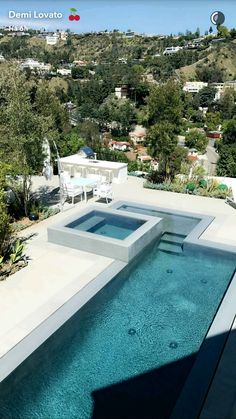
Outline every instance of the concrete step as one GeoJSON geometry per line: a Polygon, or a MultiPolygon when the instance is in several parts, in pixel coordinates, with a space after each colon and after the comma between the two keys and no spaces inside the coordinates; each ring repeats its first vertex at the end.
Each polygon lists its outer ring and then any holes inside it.
{"type": "Polygon", "coordinates": [[[186,235],[185,235],[174,233],[165,232],[160,240],[167,243],[171,243],[178,244],[182,245],[184,240],[186,237],[186,235]]]}
{"type": "Polygon", "coordinates": [[[181,243],[171,243],[164,241],[161,240],[158,246],[158,250],[162,251],[163,252],[179,255],[181,255],[183,252],[181,245],[181,243]]]}

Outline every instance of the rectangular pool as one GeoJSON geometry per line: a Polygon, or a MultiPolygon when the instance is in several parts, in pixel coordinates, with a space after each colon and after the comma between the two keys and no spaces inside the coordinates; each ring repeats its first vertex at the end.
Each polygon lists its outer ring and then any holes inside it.
{"type": "Polygon", "coordinates": [[[137,219],[129,217],[121,216],[103,212],[101,211],[94,210],[81,217],[65,226],[67,227],[76,230],[84,231],[100,235],[107,237],[111,237],[116,239],[123,240],[140,227],[145,223],[145,220],[137,219]]]}
{"type": "MultiPolygon", "coordinates": [[[[214,256],[212,251],[200,257],[193,252],[180,257],[158,251],[158,242],[132,262],[55,333],[10,376],[0,386],[0,417],[7,419],[124,419],[168,418],[172,410],[195,360],[200,348],[230,282],[235,268],[235,258],[214,256]]],[[[198,379],[201,381],[201,371],[198,379]]]]}

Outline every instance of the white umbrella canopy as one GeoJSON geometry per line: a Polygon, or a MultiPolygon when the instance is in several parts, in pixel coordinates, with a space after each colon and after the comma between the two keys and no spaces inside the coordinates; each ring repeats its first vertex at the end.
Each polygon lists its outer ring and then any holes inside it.
{"type": "Polygon", "coordinates": [[[46,180],[51,180],[53,175],[53,169],[51,165],[51,154],[49,142],[47,138],[45,138],[42,146],[44,156],[43,169],[42,174],[45,176],[46,180]]]}

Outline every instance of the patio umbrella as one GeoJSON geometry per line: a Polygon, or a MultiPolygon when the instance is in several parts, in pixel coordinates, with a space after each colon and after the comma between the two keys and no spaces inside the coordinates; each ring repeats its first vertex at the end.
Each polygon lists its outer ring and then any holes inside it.
{"type": "Polygon", "coordinates": [[[45,156],[43,164],[43,169],[42,174],[45,176],[46,180],[51,180],[53,175],[53,170],[51,164],[51,154],[50,147],[48,139],[45,138],[42,146],[44,155],[45,156]]]}

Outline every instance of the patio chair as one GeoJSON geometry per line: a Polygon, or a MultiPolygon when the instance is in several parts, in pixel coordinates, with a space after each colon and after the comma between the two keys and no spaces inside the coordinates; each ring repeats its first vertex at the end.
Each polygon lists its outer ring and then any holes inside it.
{"type": "Polygon", "coordinates": [[[83,188],[80,186],[78,186],[74,185],[70,177],[64,174],[61,174],[60,179],[60,187],[62,195],[64,200],[68,197],[72,199],[72,203],[74,206],[74,198],[77,196],[81,196],[82,198],[83,192],[83,188]]]}
{"type": "Polygon", "coordinates": [[[108,183],[102,183],[96,188],[94,188],[94,196],[98,196],[97,197],[102,199],[106,199],[106,203],[108,204],[108,199],[114,200],[113,199],[113,194],[112,185],[108,183]]]}

